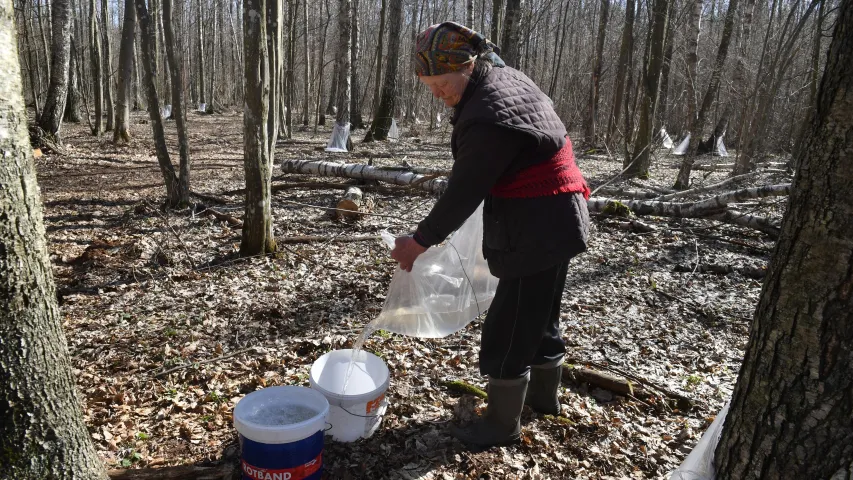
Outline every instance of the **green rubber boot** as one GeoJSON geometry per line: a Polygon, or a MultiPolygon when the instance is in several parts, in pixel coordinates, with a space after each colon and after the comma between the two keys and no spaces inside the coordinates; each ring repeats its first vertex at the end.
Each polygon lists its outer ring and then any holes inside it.
{"type": "Polygon", "coordinates": [[[538,413],[558,416],[561,410],[558,393],[562,375],[562,364],[556,366],[546,367],[533,366],[531,369],[529,385],[526,393],[525,404],[538,413]]]}
{"type": "Polygon", "coordinates": [[[489,395],[486,413],[466,427],[451,427],[451,435],[461,441],[474,447],[485,448],[501,445],[507,445],[519,442],[521,430],[520,419],[529,380],[529,375],[520,378],[507,380],[489,378],[489,395]]]}

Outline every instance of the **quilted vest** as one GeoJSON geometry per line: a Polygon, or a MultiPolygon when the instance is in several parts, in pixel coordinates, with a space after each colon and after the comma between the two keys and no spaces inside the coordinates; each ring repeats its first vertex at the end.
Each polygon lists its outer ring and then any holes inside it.
{"type": "Polygon", "coordinates": [[[478,123],[496,124],[528,133],[538,141],[537,153],[548,157],[558,151],[564,146],[567,133],[564,124],[554,110],[552,101],[523,73],[510,67],[493,67],[476,87],[472,95],[463,106],[461,111],[456,114],[451,144],[454,156],[456,152],[456,139],[463,134],[468,126],[478,123]]]}

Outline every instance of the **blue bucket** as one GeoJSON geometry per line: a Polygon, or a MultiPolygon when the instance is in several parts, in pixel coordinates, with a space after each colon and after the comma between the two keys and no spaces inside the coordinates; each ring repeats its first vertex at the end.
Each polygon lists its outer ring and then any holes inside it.
{"type": "Polygon", "coordinates": [[[241,467],[243,480],[320,480],[322,473],[322,455],[324,443],[324,432],[329,411],[329,403],[322,394],[309,388],[294,386],[278,386],[263,389],[249,394],[239,401],[234,410],[234,425],[238,432],[241,446],[241,467]]]}

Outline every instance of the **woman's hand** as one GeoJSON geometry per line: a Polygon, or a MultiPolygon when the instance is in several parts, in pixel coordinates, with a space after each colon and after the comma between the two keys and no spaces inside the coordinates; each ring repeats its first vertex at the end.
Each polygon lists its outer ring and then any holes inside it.
{"type": "Polygon", "coordinates": [[[399,262],[400,268],[410,273],[417,257],[428,249],[422,246],[411,236],[402,236],[395,239],[395,246],[391,253],[391,258],[399,262]]]}

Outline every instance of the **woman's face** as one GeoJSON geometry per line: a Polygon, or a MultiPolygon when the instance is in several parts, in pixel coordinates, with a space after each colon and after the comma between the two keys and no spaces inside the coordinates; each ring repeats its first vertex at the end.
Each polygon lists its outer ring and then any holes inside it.
{"type": "Polygon", "coordinates": [[[469,77],[473,68],[473,64],[471,67],[455,72],[431,76],[419,76],[420,81],[430,88],[431,92],[435,98],[441,99],[447,107],[453,107],[458,104],[467,86],[469,77]]]}

